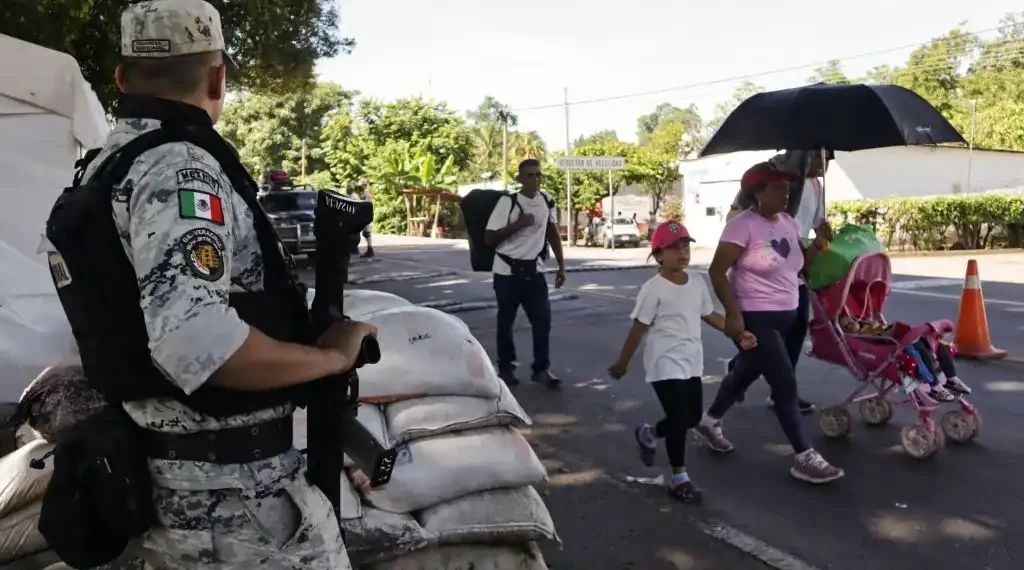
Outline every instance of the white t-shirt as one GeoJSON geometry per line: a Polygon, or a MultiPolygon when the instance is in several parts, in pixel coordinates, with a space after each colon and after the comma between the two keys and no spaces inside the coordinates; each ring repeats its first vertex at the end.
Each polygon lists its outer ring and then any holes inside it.
{"type": "MultiPolygon", "coordinates": [[[[544,249],[547,237],[547,228],[550,223],[556,223],[556,215],[554,209],[549,207],[546,201],[550,199],[545,192],[540,191],[530,199],[521,193],[517,195],[517,206],[513,207],[511,199],[507,196],[500,199],[493,210],[487,223],[486,230],[499,230],[516,221],[525,212],[533,215],[534,220],[531,225],[518,231],[496,247],[496,252],[514,259],[533,259],[544,249]]],[[[493,274],[511,275],[511,267],[496,255],[493,264],[493,274]]],[[[543,261],[538,259],[538,270],[543,268],[543,261]]]]}
{"type": "Polygon", "coordinates": [[[684,379],[703,376],[704,361],[701,334],[701,319],[715,311],[707,283],[701,277],[690,274],[688,282],[682,286],[673,283],[659,274],[646,282],[640,289],[631,318],[649,326],[645,341],[643,359],[647,383],[670,379],[684,379]]]}
{"type": "Polygon", "coordinates": [[[825,211],[822,188],[817,178],[806,178],[801,199],[794,217],[799,231],[801,239],[809,237],[811,232],[825,219],[825,211]]]}

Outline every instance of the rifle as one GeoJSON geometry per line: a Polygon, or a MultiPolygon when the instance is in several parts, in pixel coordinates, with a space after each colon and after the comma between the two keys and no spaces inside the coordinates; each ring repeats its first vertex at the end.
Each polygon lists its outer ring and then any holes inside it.
{"type": "MultiPolygon", "coordinates": [[[[347,374],[320,379],[313,383],[307,408],[308,460],[308,479],[328,497],[340,522],[340,485],[344,467],[344,453],[348,455],[359,468],[370,477],[372,485],[379,486],[389,482],[397,452],[387,448],[355,418],[359,395],[359,382],[356,369],[380,361],[380,349],[376,339],[368,337],[364,340],[354,368],[347,374]]],[[[346,282],[349,257],[348,243],[351,235],[356,234],[373,219],[373,203],[348,198],[330,190],[320,190],[315,208],[314,233],[316,239],[315,294],[311,309],[314,330],[317,338],[335,322],[344,319],[343,290],[346,282]]]]}

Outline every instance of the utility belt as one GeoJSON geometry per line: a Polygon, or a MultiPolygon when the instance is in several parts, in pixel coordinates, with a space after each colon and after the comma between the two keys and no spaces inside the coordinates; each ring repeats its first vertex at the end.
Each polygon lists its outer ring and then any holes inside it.
{"type": "Polygon", "coordinates": [[[293,448],[293,417],[289,416],[258,424],[191,434],[180,434],[143,430],[144,448],[148,457],[154,459],[181,461],[204,462],[216,464],[242,464],[269,458],[284,453],[293,448]]]}
{"type": "Polygon", "coordinates": [[[515,259],[500,253],[495,254],[510,267],[510,272],[512,276],[528,280],[533,279],[537,274],[537,268],[539,256],[529,259],[515,259]]]}

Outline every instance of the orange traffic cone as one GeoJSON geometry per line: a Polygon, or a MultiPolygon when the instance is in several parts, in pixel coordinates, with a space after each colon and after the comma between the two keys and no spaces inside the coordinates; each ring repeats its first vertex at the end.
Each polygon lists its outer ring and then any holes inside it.
{"type": "Polygon", "coordinates": [[[957,347],[957,356],[964,358],[976,360],[984,360],[1001,359],[1007,355],[1007,351],[995,348],[991,342],[983,296],[976,260],[968,260],[968,266],[961,298],[955,333],[954,341],[957,347]]]}

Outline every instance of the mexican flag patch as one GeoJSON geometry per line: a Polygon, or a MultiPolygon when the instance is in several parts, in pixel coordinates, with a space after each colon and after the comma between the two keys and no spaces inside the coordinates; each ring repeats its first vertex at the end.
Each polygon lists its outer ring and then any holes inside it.
{"type": "Polygon", "coordinates": [[[184,219],[201,219],[210,221],[218,225],[224,225],[222,203],[219,197],[209,193],[199,191],[182,189],[178,191],[180,217],[184,219]]]}

